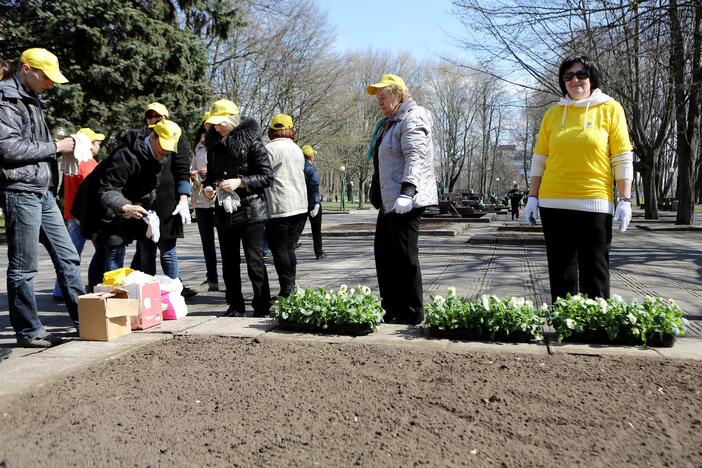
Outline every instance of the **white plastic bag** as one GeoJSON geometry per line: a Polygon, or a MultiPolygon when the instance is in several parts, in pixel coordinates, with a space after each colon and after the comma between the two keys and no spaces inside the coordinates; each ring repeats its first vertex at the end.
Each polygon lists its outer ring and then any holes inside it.
{"type": "Polygon", "coordinates": [[[156,279],[159,283],[161,290],[161,298],[162,304],[166,306],[163,311],[163,320],[176,320],[187,316],[188,312],[187,306],[184,299],[181,294],[183,286],[179,278],[173,279],[164,275],[156,275],[156,279]]]}

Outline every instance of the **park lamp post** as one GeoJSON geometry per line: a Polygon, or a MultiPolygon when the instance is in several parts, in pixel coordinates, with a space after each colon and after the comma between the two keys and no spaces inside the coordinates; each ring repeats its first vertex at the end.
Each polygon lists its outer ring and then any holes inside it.
{"type": "Polygon", "coordinates": [[[341,211],[345,211],[345,173],[346,169],[344,165],[340,165],[340,207],[341,211]]]}

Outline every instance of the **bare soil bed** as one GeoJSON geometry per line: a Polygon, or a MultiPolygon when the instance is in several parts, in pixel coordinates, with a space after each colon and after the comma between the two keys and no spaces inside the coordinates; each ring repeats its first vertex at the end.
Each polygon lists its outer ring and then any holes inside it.
{"type": "Polygon", "coordinates": [[[51,466],[454,466],[461,465],[482,466],[699,466],[702,462],[702,364],[698,362],[563,355],[460,354],[393,346],[309,343],[278,340],[248,340],[209,337],[166,340],[117,359],[104,362],[35,391],[2,408],[2,436],[0,440],[0,467],[51,466]]]}

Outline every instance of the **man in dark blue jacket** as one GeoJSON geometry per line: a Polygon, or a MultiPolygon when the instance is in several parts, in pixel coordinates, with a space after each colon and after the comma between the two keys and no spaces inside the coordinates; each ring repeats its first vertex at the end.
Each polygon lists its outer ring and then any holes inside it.
{"type": "Polygon", "coordinates": [[[76,142],[70,137],[54,142],[42,114],[45,103],[40,97],[43,92],[53,87],[55,83],[67,83],[67,79],[60,73],[57,57],[45,49],[35,48],[24,51],[20,59],[20,66],[16,74],[0,82],[0,206],[4,211],[8,250],[7,287],[9,314],[19,347],[46,348],[61,343],[61,339],[46,332],[38,316],[33,282],[38,268],[38,246],[40,242],[45,246],[53,262],[69,315],[77,326],[77,297],[85,292],[80,277],[80,259],[69,236],[55,198],[58,181],[57,154],[72,153],[76,142]]]}
{"type": "MultiPolygon", "coordinates": [[[[308,212],[313,239],[314,252],[317,260],[325,259],[326,255],[322,247],[322,236],[321,232],[322,216],[321,199],[319,191],[320,177],[315,167],[312,163],[317,152],[310,145],[305,145],[301,147],[305,158],[304,173],[307,187],[308,207],[308,212]]],[[[300,233],[304,228],[304,223],[300,227],[300,233]]]]}

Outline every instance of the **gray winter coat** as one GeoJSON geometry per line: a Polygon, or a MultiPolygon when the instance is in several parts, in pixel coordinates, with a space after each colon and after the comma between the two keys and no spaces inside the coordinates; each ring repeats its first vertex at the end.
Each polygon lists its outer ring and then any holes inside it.
{"type": "Polygon", "coordinates": [[[384,210],[389,213],[393,208],[395,202],[401,192],[401,186],[404,181],[416,186],[416,193],[414,197],[414,208],[436,205],[438,201],[436,183],[433,164],[432,119],[430,112],[423,107],[417,105],[411,97],[403,102],[396,113],[388,117],[388,123],[389,127],[384,134],[378,149],[378,167],[380,188],[384,210]]]}
{"type": "Polygon", "coordinates": [[[56,189],[58,177],[58,167],[56,159],[56,148],[42,114],[44,103],[35,93],[28,93],[14,76],[0,82],[0,191],[19,191],[45,194],[49,189],[56,189]]]}

